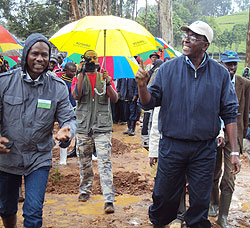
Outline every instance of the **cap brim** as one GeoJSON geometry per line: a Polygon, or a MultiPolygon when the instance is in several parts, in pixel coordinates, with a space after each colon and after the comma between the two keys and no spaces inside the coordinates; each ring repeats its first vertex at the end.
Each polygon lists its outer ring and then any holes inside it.
{"type": "Polygon", "coordinates": [[[241,60],[239,59],[229,59],[225,60],[221,60],[221,62],[225,63],[232,62],[241,62],[241,60]]]}
{"type": "Polygon", "coordinates": [[[187,26],[182,26],[179,28],[183,31],[186,31],[191,29],[187,26]]]}

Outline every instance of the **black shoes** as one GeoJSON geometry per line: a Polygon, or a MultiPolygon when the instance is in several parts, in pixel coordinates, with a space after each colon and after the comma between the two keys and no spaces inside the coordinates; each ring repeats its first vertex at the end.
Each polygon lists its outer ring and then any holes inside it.
{"type": "Polygon", "coordinates": [[[107,202],[106,204],[105,202],[104,209],[104,210],[106,214],[114,213],[115,209],[114,211],[114,206],[112,202],[107,202]]]}
{"type": "Polygon", "coordinates": [[[90,196],[90,195],[85,193],[81,193],[78,198],[78,201],[85,202],[89,200],[90,196]]]}
{"type": "Polygon", "coordinates": [[[67,158],[77,157],[76,150],[75,146],[72,151],[68,154],[67,153],[67,158]]]}

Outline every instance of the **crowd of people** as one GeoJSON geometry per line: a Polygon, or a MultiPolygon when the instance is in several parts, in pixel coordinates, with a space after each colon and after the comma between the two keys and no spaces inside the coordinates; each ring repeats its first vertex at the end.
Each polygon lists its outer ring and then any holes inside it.
{"type": "Polygon", "coordinates": [[[183,55],[172,59],[161,60],[156,51],[149,56],[152,63],[144,68],[143,61],[139,56],[135,56],[140,67],[134,79],[124,79],[113,80],[106,69],[100,70],[98,55],[94,50],[88,50],[83,54],[79,65],[68,59],[64,53],[51,54],[51,45],[43,35],[36,33],[29,36],[25,42],[20,67],[10,70],[6,61],[0,55],[0,130],[0,215],[6,228],[16,227],[19,195],[23,177],[25,185],[25,198],[23,208],[24,228],[42,227],[42,215],[45,193],[49,172],[52,165],[53,129],[56,120],[60,128],[54,138],[60,142],[60,165],[67,165],[67,157],[77,156],[80,170],[79,201],[84,203],[90,199],[94,176],[92,166],[92,155],[96,154],[102,192],[104,199],[104,210],[107,214],[115,212],[114,202],[115,194],[111,157],[112,122],[126,122],[127,130],[123,133],[135,137],[135,129],[143,109],[143,117],[141,133],[142,145],[149,153],[149,162],[155,182],[153,193],[153,202],[149,209],[149,218],[155,228],[162,228],[169,224],[171,228],[181,228],[184,221],[189,228],[208,228],[212,226],[207,216],[218,217],[216,222],[223,228],[230,228],[227,218],[234,190],[236,174],[241,171],[240,155],[245,150],[249,157],[250,166],[250,141],[249,118],[250,90],[250,68],[244,68],[241,76],[236,75],[238,64],[241,60],[235,51],[228,50],[221,54],[219,62],[210,58],[206,52],[213,39],[213,29],[206,23],[199,20],[190,25],[180,27],[184,33],[182,41],[183,55]],[[69,155],[66,150],[75,136],[75,148],[69,155]],[[189,206],[186,210],[185,200],[186,188],[189,195],[189,206]]]}

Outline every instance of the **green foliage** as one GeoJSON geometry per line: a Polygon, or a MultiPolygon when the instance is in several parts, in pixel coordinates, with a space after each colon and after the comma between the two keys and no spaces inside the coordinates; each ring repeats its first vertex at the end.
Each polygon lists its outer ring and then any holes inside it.
{"type": "Polygon", "coordinates": [[[66,12],[63,8],[67,8],[67,3],[60,3],[60,1],[53,0],[49,0],[44,3],[37,2],[30,0],[25,0],[18,3],[18,7],[11,11],[9,16],[5,18],[9,18],[7,23],[9,30],[15,34],[18,37],[25,39],[32,33],[38,32],[43,34],[48,37],[49,37],[57,31],[62,26],[66,23],[68,23],[68,8],[66,12]]]}
{"type": "Polygon", "coordinates": [[[63,176],[62,175],[60,172],[60,171],[59,167],[54,167],[56,168],[53,168],[51,172],[50,177],[52,181],[53,186],[55,184],[62,179],[63,176]]]}
{"type": "Polygon", "coordinates": [[[249,19],[249,11],[244,11],[240,12],[228,15],[215,18],[216,21],[222,31],[226,29],[231,30],[235,24],[247,24],[249,19]]]}
{"type": "Polygon", "coordinates": [[[192,21],[193,20],[191,15],[190,11],[181,4],[177,2],[173,2],[173,10],[175,14],[176,15],[173,17],[177,16],[186,24],[190,24],[192,21]]]}
{"type": "Polygon", "coordinates": [[[180,17],[179,16],[176,12],[173,12],[173,30],[174,42],[174,46],[177,47],[181,44],[183,31],[180,30],[180,27],[184,24],[180,17]]]}
{"type": "Polygon", "coordinates": [[[249,9],[249,0],[234,0],[234,1],[237,5],[240,10],[240,11],[244,11],[249,9]]]}
{"type": "MultiPolygon", "coordinates": [[[[151,31],[151,34],[157,37],[159,33],[158,28],[158,10],[157,5],[154,5],[150,6],[149,4],[148,9],[148,16],[147,14],[148,20],[148,28],[147,28],[150,33],[151,31]]],[[[145,8],[142,8],[139,12],[138,16],[136,21],[142,25],[145,26],[145,8]]]]}
{"type": "MultiPolygon", "coordinates": [[[[217,23],[220,30],[220,32],[214,36],[215,47],[213,51],[221,53],[220,52],[230,48],[240,53],[245,53],[246,51],[246,37],[247,31],[248,17],[249,11],[244,11],[242,12],[236,13],[229,15],[215,18],[216,23],[217,23]],[[228,41],[222,42],[224,41],[220,41],[220,44],[217,43],[217,40],[222,40],[224,39],[228,41]],[[224,45],[221,44],[224,43],[224,45]]],[[[211,52],[211,48],[209,48],[208,51],[211,52]]]]}
{"type": "Polygon", "coordinates": [[[201,6],[201,0],[186,0],[184,1],[183,2],[183,7],[188,10],[188,11],[190,15],[190,19],[189,17],[187,21],[185,22],[189,24],[192,23],[194,21],[198,20],[201,16],[202,15],[201,12],[202,11],[201,6]]]}
{"type": "Polygon", "coordinates": [[[202,9],[202,15],[209,16],[221,16],[226,15],[232,12],[233,12],[232,5],[232,0],[202,0],[200,5],[202,9]]]}

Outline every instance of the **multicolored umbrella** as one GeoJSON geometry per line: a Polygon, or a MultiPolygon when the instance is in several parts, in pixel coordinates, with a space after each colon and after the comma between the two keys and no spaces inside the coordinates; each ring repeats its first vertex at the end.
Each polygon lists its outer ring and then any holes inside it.
{"type": "Polygon", "coordinates": [[[156,42],[157,46],[157,49],[142,53],[138,55],[144,60],[144,64],[147,65],[151,63],[150,57],[148,56],[154,52],[156,52],[160,57],[161,60],[162,58],[163,62],[166,57],[170,58],[175,57],[180,55],[181,53],[177,51],[163,40],[164,39],[155,37],[156,42]]]}
{"type": "Polygon", "coordinates": [[[4,58],[8,63],[10,68],[11,68],[18,63],[18,56],[3,56],[4,58]]]}
{"type": "Polygon", "coordinates": [[[50,38],[50,41],[57,47],[59,51],[66,51],[70,55],[74,53],[84,54],[87,50],[95,50],[99,56],[134,56],[143,52],[156,49],[156,44],[154,36],[142,26],[135,21],[114,16],[87,16],[79,20],[66,25],[50,38]]]}
{"type": "MultiPolygon", "coordinates": [[[[123,78],[135,78],[135,75],[139,68],[139,66],[137,62],[134,57],[114,56],[106,56],[105,68],[108,72],[110,76],[114,79],[123,78]]],[[[81,60],[81,55],[76,53],[72,54],[68,58],[74,61],[75,63],[79,64],[81,60]]],[[[104,67],[104,63],[103,61],[104,57],[98,57],[101,69],[103,69],[104,67]]]]}
{"type": "Polygon", "coordinates": [[[23,48],[20,42],[18,42],[16,38],[2,26],[0,24],[0,52],[4,52],[9,50],[18,49],[23,49],[23,48]]]}
{"type": "Polygon", "coordinates": [[[6,56],[16,56],[20,57],[21,55],[18,49],[12,49],[14,50],[5,51],[7,52],[2,52],[1,55],[6,56]]]}

